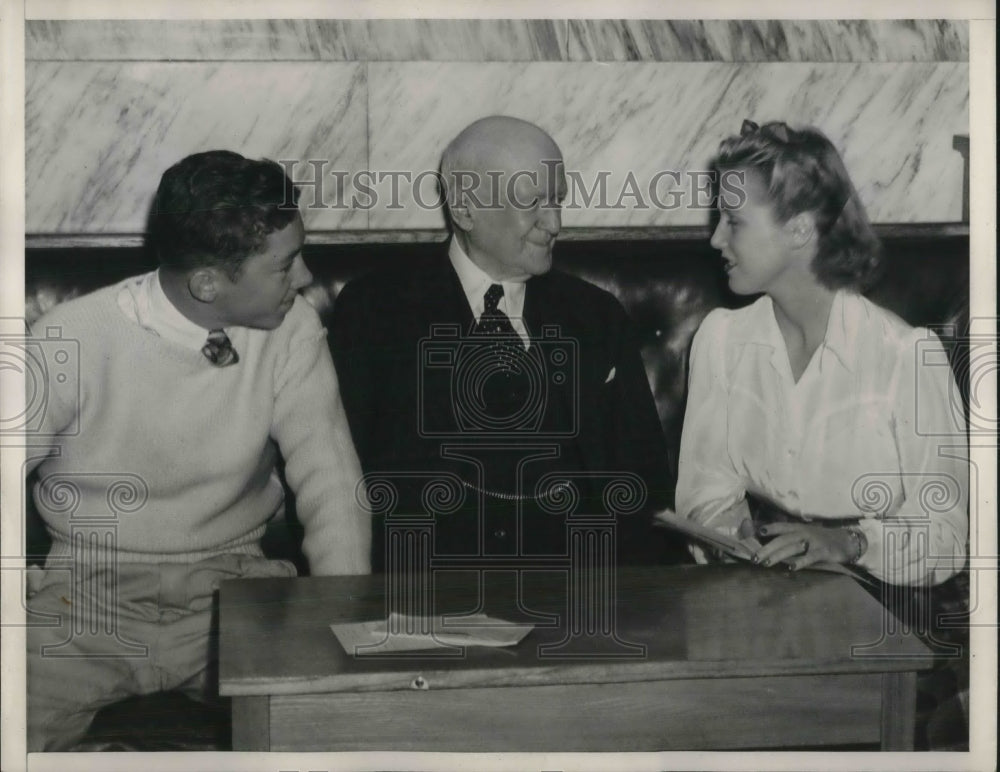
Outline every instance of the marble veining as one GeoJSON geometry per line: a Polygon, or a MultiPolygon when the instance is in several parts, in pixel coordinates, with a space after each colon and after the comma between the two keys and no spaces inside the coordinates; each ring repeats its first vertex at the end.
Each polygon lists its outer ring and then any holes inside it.
{"type": "Polygon", "coordinates": [[[426,62],[352,64],[335,62],[115,63],[28,62],[26,98],[27,231],[34,234],[142,233],[150,199],[163,169],[191,152],[227,147],[251,156],[300,161],[294,176],[299,183],[314,177],[308,161],[322,163],[324,190],[318,207],[308,186],[302,200],[307,227],[314,231],[440,228],[444,223],[433,176],[443,147],[463,126],[482,116],[501,112],[532,120],[548,130],[563,149],[571,178],[563,219],[566,227],[704,226],[708,223],[703,177],[721,139],[737,131],[743,118],[817,125],[839,146],[872,220],[878,223],[960,222],[962,214],[963,161],[952,137],[968,134],[969,66],[956,62],[824,63],[623,62],[605,63],[521,62],[496,63],[426,62]],[[373,208],[358,190],[358,171],[382,177],[381,184],[362,179],[379,193],[373,208]],[[419,179],[424,207],[414,197],[412,181],[419,179]],[[339,194],[334,173],[348,180],[339,194]]]}
{"type": "MultiPolygon", "coordinates": [[[[746,65],[684,62],[591,64],[529,63],[462,65],[444,63],[372,64],[369,71],[370,161],[372,170],[408,170],[414,176],[436,170],[441,150],[464,125],[487,114],[504,113],[534,121],[550,132],[562,148],[569,171],[579,175],[581,184],[573,185],[562,217],[565,227],[705,225],[709,217],[690,173],[707,170],[721,138],[738,131],[743,118],[785,120],[794,125],[817,125],[839,146],[873,222],[898,223],[958,221],[961,216],[962,158],[952,147],[952,136],[968,132],[968,66],[961,63],[905,63],[859,64],[765,63],[746,65]],[[599,192],[587,206],[585,193],[594,191],[603,173],[607,192],[601,207],[599,192]]],[[[403,188],[397,209],[381,205],[370,214],[371,228],[428,228],[443,225],[442,212],[415,205],[403,188]]]]}
{"type": "Polygon", "coordinates": [[[320,60],[320,42],[315,23],[308,20],[234,20],[26,20],[26,59],[31,60],[175,60],[320,60]]]}
{"type": "MultiPolygon", "coordinates": [[[[331,167],[355,171],[366,166],[366,91],[364,66],[344,63],[94,63],[28,62],[26,73],[26,229],[32,233],[142,233],[149,205],[163,171],[187,154],[212,149],[231,149],[251,157],[280,159],[325,159],[331,167]]],[[[367,228],[367,211],[329,208],[304,210],[307,229],[367,228]]]]}
{"type": "Polygon", "coordinates": [[[569,21],[566,58],[577,61],[648,61],[845,62],[968,61],[968,23],[961,20],[675,20],[574,20],[569,21]]]}
{"type": "Polygon", "coordinates": [[[26,23],[26,55],[29,60],[134,60],[477,61],[793,61],[836,62],[968,61],[968,23],[962,20],[920,19],[884,20],[443,19],[232,19],[222,20],[31,20],[26,23]]]}
{"type": "Polygon", "coordinates": [[[243,20],[114,20],[30,21],[26,23],[26,52],[28,60],[246,60],[403,61],[412,60],[471,61],[564,60],[566,21],[542,19],[313,19],[243,20]]]}
{"type": "Polygon", "coordinates": [[[315,22],[323,48],[323,58],[333,60],[406,61],[558,61],[564,59],[566,23],[561,20],[539,19],[424,19],[398,20],[323,20],[315,22]]]}

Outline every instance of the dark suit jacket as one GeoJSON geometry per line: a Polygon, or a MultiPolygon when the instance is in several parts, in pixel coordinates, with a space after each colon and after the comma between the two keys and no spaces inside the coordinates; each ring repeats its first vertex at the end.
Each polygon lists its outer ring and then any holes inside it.
{"type": "MultiPolygon", "coordinates": [[[[467,410],[464,419],[455,409],[469,401],[468,380],[459,374],[462,347],[467,345],[475,319],[448,256],[415,262],[399,273],[372,272],[349,283],[336,299],[330,335],[341,391],[360,460],[365,473],[388,472],[394,477],[399,494],[396,512],[416,514],[427,509],[421,491],[429,472],[452,472],[466,484],[467,502],[455,512],[437,514],[434,552],[439,556],[566,555],[566,515],[541,505],[529,494],[553,471],[572,479],[579,493],[576,515],[606,512],[606,486],[613,478],[641,479],[647,503],[638,511],[618,517],[616,532],[619,561],[627,563],[664,561],[665,539],[650,526],[650,512],[671,502],[666,446],[630,322],[619,302],[609,293],[557,270],[527,281],[523,316],[532,339],[531,353],[541,358],[544,374],[538,409],[501,439],[467,410]]],[[[373,570],[384,570],[384,523],[376,516],[373,537],[373,570]]]]}

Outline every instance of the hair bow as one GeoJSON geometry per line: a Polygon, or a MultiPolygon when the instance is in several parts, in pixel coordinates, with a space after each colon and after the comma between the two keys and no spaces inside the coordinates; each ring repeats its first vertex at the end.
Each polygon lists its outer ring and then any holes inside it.
{"type": "Polygon", "coordinates": [[[765,134],[784,143],[790,143],[790,128],[783,122],[776,121],[768,123],[761,127],[756,123],[746,118],[741,125],[740,135],[743,137],[747,136],[758,131],[764,131],[765,134]]]}

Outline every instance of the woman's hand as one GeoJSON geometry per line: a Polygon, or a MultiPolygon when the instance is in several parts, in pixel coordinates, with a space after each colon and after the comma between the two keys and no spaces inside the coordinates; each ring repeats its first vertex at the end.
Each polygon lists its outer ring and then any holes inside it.
{"type": "Polygon", "coordinates": [[[754,562],[767,567],[783,561],[792,569],[797,570],[819,562],[849,563],[855,558],[857,546],[855,539],[845,528],[827,527],[812,524],[787,522],[783,523],[772,523],[758,528],[759,535],[772,539],[754,555],[754,562]]]}
{"type": "MultiPolygon", "coordinates": [[[[696,561],[700,563],[737,563],[741,561],[718,550],[705,547],[693,546],[692,551],[697,550],[695,554],[696,561]],[[699,555],[702,557],[699,561],[699,555]]],[[[742,541],[754,538],[755,534],[755,527],[753,521],[748,517],[741,521],[737,529],[736,538],[742,541]]]]}

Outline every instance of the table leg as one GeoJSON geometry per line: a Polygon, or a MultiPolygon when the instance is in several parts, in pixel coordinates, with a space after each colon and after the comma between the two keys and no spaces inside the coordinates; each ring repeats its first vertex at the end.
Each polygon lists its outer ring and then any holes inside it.
{"type": "Polygon", "coordinates": [[[881,746],[883,751],[912,751],[914,747],[914,740],[916,717],[916,672],[899,672],[882,674],[881,746]]]}
{"type": "Polygon", "coordinates": [[[233,751],[270,751],[270,698],[266,696],[233,696],[232,701],[232,743],[233,751]]]}

